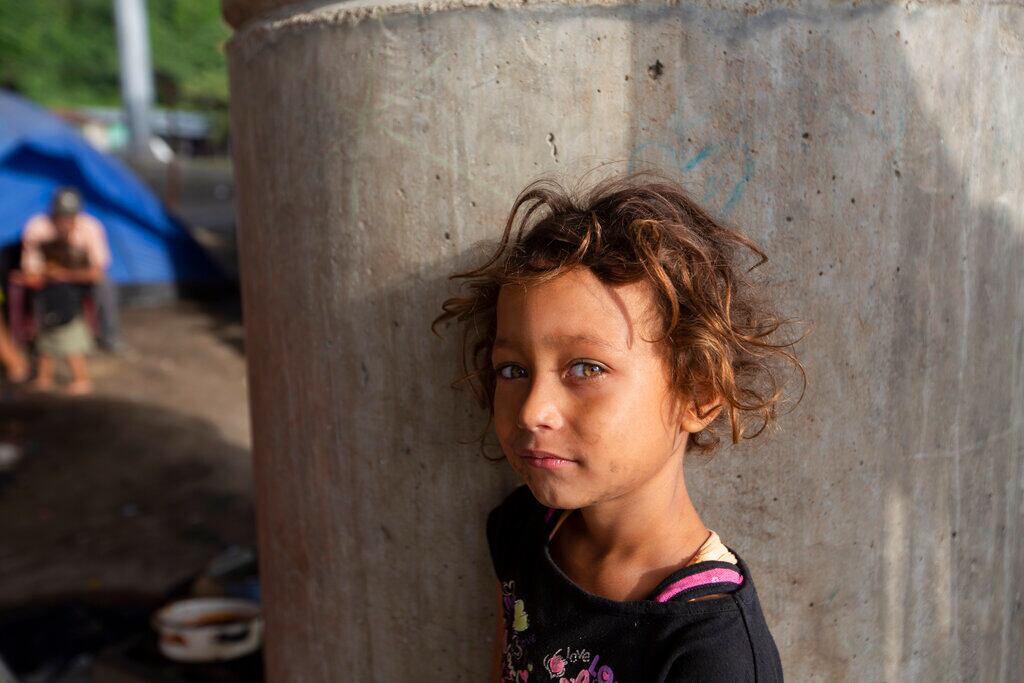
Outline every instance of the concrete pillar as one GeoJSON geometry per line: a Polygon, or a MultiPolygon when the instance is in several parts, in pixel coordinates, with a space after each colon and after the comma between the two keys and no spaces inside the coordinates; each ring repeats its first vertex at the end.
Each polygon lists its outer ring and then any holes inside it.
{"type": "Polygon", "coordinates": [[[891,3],[697,0],[685,3],[349,2],[223,1],[236,33],[229,46],[233,142],[240,199],[241,253],[271,681],[402,680],[483,681],[493,628],[493,585],[483,533],[484,514],[514,483],[506,472],[479,459],[469,444],[484,420],[448,382],[455,376],[455,340],[431,338],[427,328],[446,292],[445,277],[480,239],[494,237],[517,189],[540,172],[580,171],[610,159],[625,167],[652,163],[681,175],[706,205],[748,230],[767,249],[782,306],[815,324],[801,352],[811,379],[806,400],[775,435],[694,466],[690,479],[706,522],[749,559],[791,680],[1021,680],[1024,676],[1022,513],[1024,258],[1024,12],[1010,3],[891,3]]]}

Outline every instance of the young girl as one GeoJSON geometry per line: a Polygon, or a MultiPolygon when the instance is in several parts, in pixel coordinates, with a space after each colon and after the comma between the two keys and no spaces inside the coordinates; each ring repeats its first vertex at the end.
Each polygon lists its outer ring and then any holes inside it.
{"type": "Polygon", "coordinates": [[[782,395],[776,360],[803,371],[786,344],[773,338],[784,322],[762,304],[743,256],[759,265],[767,259],[751,240],[713,219],[671,181],[642,175],[604,181],[580,199],[549,180],[532,184],[516,200],[496,253],[481,267],[455,276],[467,282],[467,295],[446,300],[440,320],[456,319],[464,324],[466,367],[491,415],[503,455],[525,482],[488,516],[486,533],[499,585],[499,624],[494,681],[579,683],[782,680],[779,656],[761,610],[748,565],[705,526],[687,494],[683,456],[691,450],[710,452],[717,444],[716,421],[728,427],[732,442],[758,435],[774,418],[782,395]]]}

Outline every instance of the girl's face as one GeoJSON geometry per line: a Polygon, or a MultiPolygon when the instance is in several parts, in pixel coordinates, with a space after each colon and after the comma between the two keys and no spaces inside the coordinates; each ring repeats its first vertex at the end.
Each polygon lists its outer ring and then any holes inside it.
{"type": "Polygon", "coordinates": [[[646,282],[612,286],[603,283],[587,268],[576,268],[548,282],[527,287],[506,286],[500,291],[497,307],[497,332],[492,357],[496,378],[494,405],[495,428],[504,454],[542,504],[561,509],[580,508],[624,496],[660,475],[673,476],[678,470],[687,439],[660,346],[647,340],[657,336],[657,316],[652,289],[646,282]]]}

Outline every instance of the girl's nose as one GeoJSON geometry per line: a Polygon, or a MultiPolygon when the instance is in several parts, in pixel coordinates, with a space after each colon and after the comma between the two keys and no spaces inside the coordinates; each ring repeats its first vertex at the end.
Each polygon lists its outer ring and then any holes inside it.
{"type": "Polygon", "coordinates": [[[558,404],[559,392],[552,382],[546,382],[539,379],[533,379],[529,390],[519,411],[518,420],[518,427],[532,432],[540,430],[558,430],[563,424],[563,416],[558,404]]]}

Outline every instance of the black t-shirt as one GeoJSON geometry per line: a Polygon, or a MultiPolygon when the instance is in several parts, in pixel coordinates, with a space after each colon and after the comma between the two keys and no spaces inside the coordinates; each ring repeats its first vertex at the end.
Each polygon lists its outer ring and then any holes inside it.
{"type": "Polygon", "coordinates": [[[701,562],[671,573],[645,600],[615,601],[584,592],[553,562],[546,542],[559,514],[539,504],[526,486],[521,486],[488,515],[487,536],[493,563],[502,588],[505,631],[502,666],[503,681],[570,683],[643,683],[783,681],[779,655],[763,616],[747,565],[737,556],[738,565],[722,562],[701,562]],[[726,596],[692,603],[692,598],[714,593],[726,596]]]}

